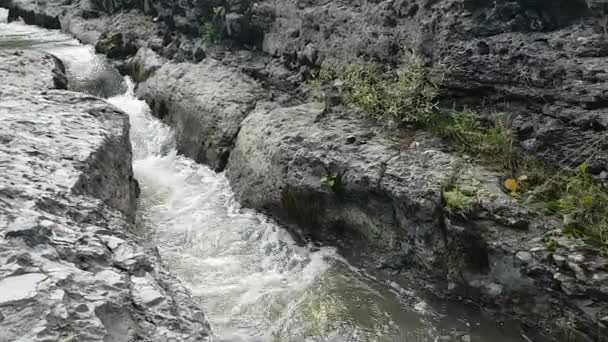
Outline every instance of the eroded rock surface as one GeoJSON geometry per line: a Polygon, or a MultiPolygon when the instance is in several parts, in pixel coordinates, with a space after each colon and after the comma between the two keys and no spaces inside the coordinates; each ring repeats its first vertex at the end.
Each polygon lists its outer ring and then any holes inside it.
{"type": "Polygon", "coordinates": [[[171,341],[204,341],[208,339],[209,327],[203,314],[180,283],[165,271],[155,250],[138,239],[131,223],[138,189],[132,173],[128,118],[125,114],[99,98],[56,88],[66,86],[53,80],[63,76],[60,64],[53,57],[32,51],[4,51],[0,52],[0,77],[3,81],[0,86],[0,218],[0,340],[13,341],[171,341]]]}
{"type": "Polygon", "coordinates": [[[224,169],[232,146],[240,127],[240,123],[255,106],[256,101],[266,97],[263,90],[258,83],[233,68],[229,68],[216,61],[210,60],[198,64],[183,63],[179,64],[173,63],[166,64],[138,88],[138,95],[145,99],[158,116],[175,128],[178,151],[198,162],[202,162],[219,171],[224,169]]]}
{"type": "Polygon", "coordinates": [[[607,288],[602,284],[608,273],[608,260],[602,250],[560,234],[561,223],[546,217],[538,209],[523,206],[501,189],[501,175],[472,164],[461,158],[441,151],[442,143],[425,134],[406,134],[389,139],[385,129],[339,113],[326,113],[322,104],[307,104],[288,108],[262,103],[244,120],[229,161],[227,175],[239,200],[245,205],[268,213],[288,223],[294,222],[315,240],[328,241],[341,247],[343,254],[360,261],[390,268],[423,270],[425,276],[446,281],[444,292],[473,299],[551,331],[579,329],[595,337],[606,333],[605,323],[601,321],[608,313],[607,288]],[[453,212],[446,207],[443,192],[452,187],[474,192],[475,205],[464,212],[453,212]],[[334,178],[333,185],[323,181],[334,178]]]}

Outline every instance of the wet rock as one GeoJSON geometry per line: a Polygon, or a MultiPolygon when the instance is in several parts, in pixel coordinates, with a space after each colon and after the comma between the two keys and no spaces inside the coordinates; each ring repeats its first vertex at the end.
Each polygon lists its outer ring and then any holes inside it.
{"type": "Polygon", "coordinates": [[[51,89],[67,89],[67,80],[63,63],[57,58],[49,54],[41,55],[18,50],[0,50],[0,59],[4,62],[0,67],[0,82],[3,86],[0,90],[4,94],[13,94],[28,90],[28,89],[40,91],[51,89]]]}
{"type": "Polygon", "coordinates": [[[259,84],[232,68],[227,67],[216,61],[208,59],[199,64],[179,63],[168,63],[159,69],[147,80],[138,87],[137,94],[147,101],[155,114],[175,128],[177,149],[181,153],[196,160],[207,164],[214,169],[220,171],[224,169],[242,120],[248,115],[257,101],[266,97],[259,84]]]}
{"type": "Polygon", "coordinates": [[[149,48],[140,48],[136,54],[133,58],[129,60],[128,67],[128,74],[132,77],[135,82],[143,82],[149,77],[167,61],[149,48]]]}
{"type": "Polygon", "coordinates": [[[166,271],[154,250],[145,246],[142,240],[133,234],[132,224],[138,187],[132,175],[128,117],[103,100],[88,95],[59,89],[53,79],[56,67],[53,57],[34,51],[17,52],[2,50],[0,54],[0,95],[0,135],[8,138],[0,146],[0,258],[0,339],[11,341],[60,341],[67,340],[90,341],[172,341],[208,341],[209,325],[182,285],[166,271]],[[145,284],[138,280],[145,276],[145,284]]]}
{"type": "Polygon", "coordinates": [[[521,252],[517,252],[516,256],[518,260],[519,260],[523,263],[528,263],[532,260],[532,256],[531,253],[527,252],[519,251],[521,252]]]}
{"type": "Polygon", "coordinates": [[[136,53],[137,47],[131,45],[123,40],[123,35],[119,32],[110,34],[104,33],[100,36],[95,48],[98,53],[102,53],[106,55],[110,58],[124,58],[128,56],[136,53]]]}

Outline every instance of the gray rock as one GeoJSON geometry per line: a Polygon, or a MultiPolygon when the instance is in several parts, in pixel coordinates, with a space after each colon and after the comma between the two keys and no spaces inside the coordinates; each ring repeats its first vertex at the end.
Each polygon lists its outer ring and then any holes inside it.
{"type": "Polygon", "coordinates": [[[0,58],[4,62],[0,66],[0,83],[2,86],[0,95],[5,94],[17,94],[28,90],[41,91],[51,89],[67,89],[67,80],[63,63],[58,59],[50,54],[40,55],[18,50],[0,50],[0,58]]]}
{"type": "Polygon", "coordinates": [[[167,61],[167,60],[160,56],[155,52],[150,49],[146,48],[140,48],[134,57],[129,60],[128,67],[128,72],[131,76],[135,82],[143,82],[149,77],[167,61]]]}
{"type": "Polygon", "coordinates": [[[17,52],[2,50],[0,54],[0,92],[2,99],[0,106],[0,231],[0,308],[2,315],[0,322],[0,339],[11,341],[134,341],[208,341],[210,332],[204,315],[180,282],[167,273],[155,251],[134,235],[131,221],[134,214],[137,187],[132,175],[128,117],[104,101],[88,95],[57,89],[54,80],[55,59],[34,51],[17,52]]]}
{"type": "Polygon", "coordinates": [[[175,128],[177,149],[181,153],[196,160],[207,164],[214,169],[220,171],[224,168],[241,123],[258,101],[266,96],[260,86],[255,81],[232,68],[227,67],[216,61],[208,59],[199,64],[179,63],[167,63],[152,76],[138,87],[137,94],[147,101],[155,114],[175,128]]]}
{"type": "Polygon", "coordinates": [[[528,252],[520,251],[516,253],[516,258],[522,262],[522,263],[526,263],[526,264],[532,261],[532,254],[528,252]]]}
{"type": "Polygon", "coordinates": [[[584,248],[585,258],[575,257],[567,265],[573,276],[558,272],[548,257],[532,258],[546,230],[537,227],[558,226],[560,222],[537,216],[501,190],[501,175],[471,164],[459,157],[442,152],[441,143],[428,135],[414,134],[388,139],[385,129],[340,113],[325,113],[324,104],[309,104],[284,108],[271,103],[260,103],[243,122],[228,163],[227,174],[237,198],[243,205],[266,212],[291,227],[295,223],[300,228],[295,235],[337,245],[345,256],[355,263],[393,268],[412,266],[429,276],[445,279],[451,284],[450,293],[499,306],[549,329],[555,328],[555,319],[562,317],[580,317],[576,322],[582,331],[592,331],[593,322],[577,314],[573,301],[577,298],[589,298],[598,306],[605,306],[606,289],[584,275],[589,267],[605,273],[608,259],[597,249],[582,245],[566,237],[559,238],[560,254],[572,255],[584,248]],[[461,189],[469,189],[475,193],[476,203],[467,212],[454,214],[446,210],[442,195],[445,184],[456,184],[461,189]],[[563,292],[556,294],[546,291],[558,281],[563,292]],[[333,186],[323,182],[324,178],[334,180],[333,186]]]}

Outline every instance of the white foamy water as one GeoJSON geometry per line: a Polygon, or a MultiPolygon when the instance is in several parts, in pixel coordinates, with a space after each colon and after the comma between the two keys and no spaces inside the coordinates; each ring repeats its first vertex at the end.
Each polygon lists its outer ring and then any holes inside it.
{"type": "MultiPolygon", "coordinates": [[[[138,211],[139,227],[159,249],[170,270],[188,286],[197,302],[203,306],[211,325],[216,341],[237,342],[314,341],[357,342],[436,342],[445,334],[455,335],[454,341],[462,341],[459,335],[467,333],[472,341],[512,342],[521,341],[516,331],[506,334],[491,323],[478,324],[466,319],[459,307],[447,314],[418,296],[414,289],[404,289],[396,283],[377,279],[345,262],[332,248],[313,249],[296,245],[284,229],[263,215],[240,207],[235,201],[227,179],[223,176],[176,153],[171,129],[150,115],[149,107],[134,96],[132,83],[127,79],[128,89],[120,95],[109,98],[109,102],[126,112],[130,118],[135,174],[142,189],[138,211]]],[[[102,72],[107,84],[123,84],[120,79],[112,80],[104,58],[95,54],[91,47],[82,45],[62,33],[16,23],[5,24],[0,19],[0,48],[31,48],[50,52],[61,58],[67,66],[70,83],[93,80],[102,72]]]]}
{"type": "Polygon", "coordinates": [[[367,341],[365,337],[380,333],[399,334],[398,324],[392,321],[377,303],[385,295],[367,284],[341,260],[333,249],[325,247],[312,253],[309,248],[297,246],[285,230],[261,214],[240,208],[234,199],[227,178],[178,154],[172,149],[163,155],[166,143],[171,147],[172,131],[152,117],[145,103],[133,97],[132,86],[129,81],[129,92],[108,101],[129,113],[132,125],[132,142],[135,156],[134,169],[142,190],[139,209],[141,226],[151,233],[169,267],[186,282],[196,298],[205,308],[219,341],[305,341],[340,341],[347,336],[354,341],[367,341]],[[360,291],[361,297],[351,302],[342,297],[350,291],[360,291]]]}

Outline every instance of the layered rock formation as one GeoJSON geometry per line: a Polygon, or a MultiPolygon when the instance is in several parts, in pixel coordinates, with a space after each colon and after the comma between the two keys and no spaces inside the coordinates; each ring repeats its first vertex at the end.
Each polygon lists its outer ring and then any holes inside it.
{"type": "Polygon", "coordinates": [[[207,164],[212,168],[219,171],[224,169],[241,123],[258,100],[264,98],[264,92],[256,82],[233,69],[225,67],[217,62],[210,60],[197,65],[167,63],[155,73],[154,78],[142,85],[138,90],[138,94],[147,101],[158,116],[175,128],[177,148],[179,152],[199,162],[207,164]]]}
{"type": "Polygon", "coordinates": [[[186,289],[164,269],[156,251],[139,238],[132,223],[138,189],[132,173],[128,117],[104,101],[89,95],[63,90],[67,86],[63,66],[55,57],[31,51],[0,50],[0,62],[0,215],[0,341],[206,341],[209,335],[209,327],[201,310],[192,301],[186,289]]]}
{"type": "Polygon", "coordinates": [[[209,19],[214,7],[208,2],[171,1],[50,3],[45,10],[31,5],[25,0],[2,0],[15,16],[22,12],[31,23],[44,23],[58,16],[48,7],[60,7],[62,28],[97,45],[99,50],[124,60],[117,62],[141,81],[138,92],[162,118],[177,128],[180,151],[227,174],[241,203],[268,213],[290,225],[295,223],[305,236],[340,245],[344,253],[360,260],[357,254],[366,255],[368,264],[399,269],[418,269],[437,280],[446,294],[460,295],[516,317],[554,338],[563,331],[570,340],[589,341],[605,335],[608,324],[608,260],[601,248],[561,234],[560,223],[520,204],[502,191],[500,176],[470,163],[466,158],[446,153],[442,142],[425,133],[407,131],[393,132],[356,118],[346,108],[319,105],[284,94],[301,95],[301,82],[325,62],[350,63],[364,58],[389,66],[398,64],[402,48],[413,49],[424,57],[429,67],[447,67],[440,95],[443,107],[474,107],[484,119],[508,118],[519,148],[561,168],[573,168],[587,161],[591,172],[602,179],[608,177],[606,162],[606,45],[602,7],[581,0],[537,1],[502,0],[498,1],[443,0],[393,1],[227,1],[214,4],[225,9],[222,44],[212,44],[201,37],[201,18],[209,19]],[[465,218],[448,212],[441,191],[451,186],[475,190],[476,206],[465,218]],[[207,59],[199,64],[181,63],[164,64],[164,58],[196,62],[207,59]],[[144,16],[120,9],[138,9],[144,16]],[[269,87],[263,97],[262,85],[269,87]]]}

